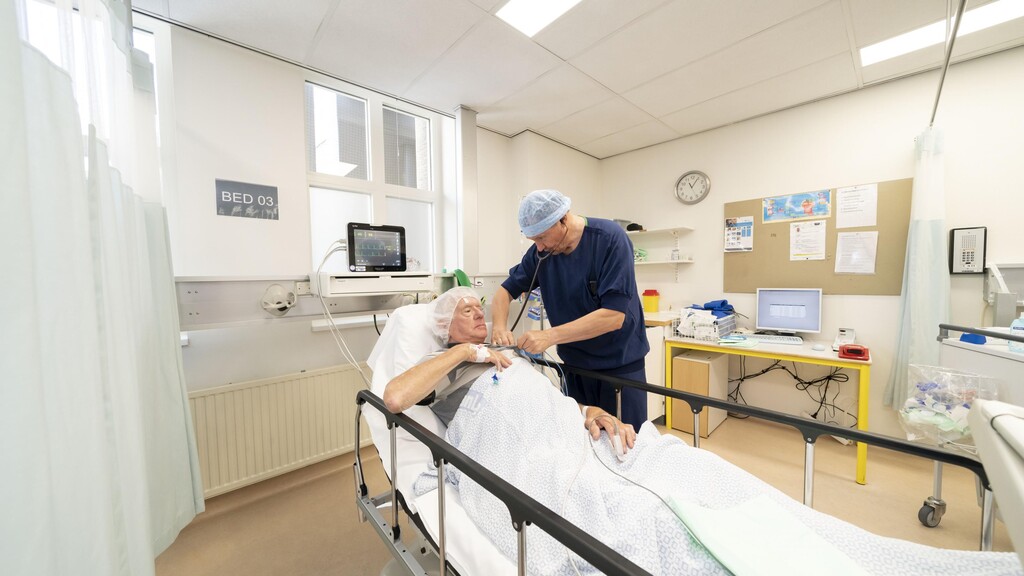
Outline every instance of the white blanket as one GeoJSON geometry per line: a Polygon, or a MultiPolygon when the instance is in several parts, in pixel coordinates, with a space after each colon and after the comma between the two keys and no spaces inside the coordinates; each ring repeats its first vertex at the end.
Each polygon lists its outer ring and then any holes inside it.
{"type": "MultiPolygon", "coordinates": [[[[711,453],[692,448],[673,436],[661,436],[653,426],[646,423],[639,435],[636,447],[622,464],[614,459],[605,436],[592,447],[575,402],[562,396],[547,380],[524,362],[516,361],[495,385],[487,372],[475,383],[448,430],[448,439],[455,447],[653,574],[725,574],[720,564],[690,536],[682,523],[656,494],[708,509],[725,511],[765,494],[794,521],[803,524],[836,550],[871,574],[1022,574],[1021,565],[1014,554],[943,550],[871,534],[850,524],[810,509],[711,453]],[[603,462],[616,471],[647,488],[639,487],[608,470],[603,462]]],[[[458,484],[462,503],[470,517],[504,555],[516,562],[516,538],[506,506],[473,481],[455,471],[448,475],[458,484]]],[[[595,569],[533,525],[527,528],[528,572],[543,574],[596,574],[595,569]]],[[[756,564],[761,571],[798,572],[793,560],[801,556],[795,548],[784,565],[756,564]]],[[[780,523],[765,517],[755,531],[773,532],[780,523]]],[[[422,492],[435,476],[423,476],[417,492],[422,492]]],[[[736,540],[740,549],[750,543],[736,540]]]]}

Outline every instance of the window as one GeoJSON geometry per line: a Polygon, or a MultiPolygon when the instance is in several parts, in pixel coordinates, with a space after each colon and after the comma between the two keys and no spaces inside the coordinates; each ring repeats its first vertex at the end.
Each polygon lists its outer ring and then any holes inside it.
{"type": "MultiPolygon", "coordinates": [[[[309,191],[310,199],[312,262],[312,270],[316,271],[332,243],[338,240],[347,241],[347,222],[371,222],[371,196],[367,194],[311,187],[309,191]]],[[[322,273],[340,274],[347,272],[347,259],[344,254],[334,253],[323,265],[322,273]]]]}
{"type": "MultiPolygon", "coordinates": [[[[437,271],[442,242],[436,232],[442,229],[444,193],[441,177],[441,154],[442,131],[455,121],[438,114],[337,80],[310,73],[305,84],[307,161],[311,227],[312,270],[317,269],[330,242],[345,237],[348,222],[403,226],[406,230],[407,267],[409,271],[437,271]]],[[[330,258],[323,271],[338,274],[346,272],[346,262],[336,254],[330,258]]]]}
{"type": "Polygon", "coordinates": [[[383,109],[385,174],[385,183],[427,190],[431,189],[430,180],[430,161],[429,120],[386,107],[383,109]]]}
{"type": "Polygon", "coordinates": [[[306,82],[307,154],[309,171],[364,180],[368,179],[368,165],[367,110],[366,101],[306,82]]]}
{"type": "Polygon", "coordinates": [[[433,271],[433,226],[433,207],[431,203],[390,197],[387,200],[387,209],[389,216],[389,224],[403,226],[406,230],[406,247],[407,271],[433,271]]]}

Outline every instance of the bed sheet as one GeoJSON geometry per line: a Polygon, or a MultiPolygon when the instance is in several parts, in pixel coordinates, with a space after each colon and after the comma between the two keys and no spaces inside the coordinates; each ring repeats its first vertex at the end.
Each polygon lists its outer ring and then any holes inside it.
{"type": "MultiPolygon", "coordinates": [[[[608,442],[580,442],[579,435],[562,430],[582,430],[582,418],[575,406],[557,411],[554,406],[567,401],[537,372],[514,363],[504,374],[501,384],[495,385],[484,375],[473,387],[470,408],[461,409],[449,427],[448,440],[456,448],[496,474],[652,573],[707,574],[723,573],[722,569],[690,540],[678,519],[650,492],[618,477],[620,473],[661,494],[670,494],[679,501],[693,503],[713,513],[724,512],[760,496],[767,496],[781,509],[860,565],[867,573],[903,575],[976,574],[1024,575],[1017,557],[1012,553],[945,550],[876,535],[808,507],[708,451],[693,448],[671,435],[662,435],[648,422],[639,433],[636,449],[630,451],[624,463],[616,463],[608,442]],[[579,461],[577,466],[561,465],[579,461]]],[[[515,558],[516,545],[506,506],[468,477],[453,472],[447,476],[458,484],[462,506],[504,557],[515,558]]],[[[594,573],[593,568],[584,562],[569,560],[564,548],[540,530],[528,530],[528,561],[532,568],[556,574],[594,573]]],[[[774,563],[786,573],[797,573],[798,558],[783,555],[774,563]]],[[[757,527],[763,531],[775,530],[772,519],[766,517],[757,527]]],[[[819,574],[821,567],[810,563],[802,573],[819,574]]],[[[751,573],[764,574],[764,565],[751,573]]]]}
{"type": "MultiPolygon", "coordinates": [[[[462,505],[457,488],[449,484],[445,488],[445,513],[446,545],[449,563],[463,576],[485,575],[490,576],[514,576],[518,573],[516,565],[499,551],[493,544],[477,527],[469,517],[462,505]]],[[[440,541],[438,496],[436,489],[415,497],[420,519],[435,543],[440,541]]]]}

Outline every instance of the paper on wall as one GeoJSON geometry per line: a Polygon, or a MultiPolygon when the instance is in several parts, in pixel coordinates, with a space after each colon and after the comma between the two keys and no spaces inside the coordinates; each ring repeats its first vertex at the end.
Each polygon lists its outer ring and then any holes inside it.
{"type": "Polygon", "coordinates": [[[837,229],[856,227],[877,226],[877,184],[874,183],[837,189],[836,200],[836,225],[837,229]]]}
{"type": "Polygon", "coordinates": [[[726,218],[725,225],[724,252],[749,251],[753,251],[753,216],[745,216],[747,217],[726,218]]]}
{"type": "Polygon", "coordinates": [[[818,220],[813,221],[795,222],[790,224],[790,261],[825,260],[827,220],[818,220]]]}
{"type": "Polygon", "coordinates": [[[835,263],[835,274],[875,274],[878,231],[869,232],[847,232],[838,234],[838,238],[835,263]]]}

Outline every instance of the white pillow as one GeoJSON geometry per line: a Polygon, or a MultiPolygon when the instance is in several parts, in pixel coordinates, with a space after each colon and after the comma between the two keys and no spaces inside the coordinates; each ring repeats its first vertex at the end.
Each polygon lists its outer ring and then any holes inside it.
{"type": "MultiPolygon", "coordinates": [[[[434,307],[432,303],[409,305],[396,309],[390,316],[384,329],[367,361],[372,371],[372,392],[381,398],[388,383],[395,377],[416,364],[426,355],[441,349],[431,330],[434,307]]],[[[406,502],[412,513],[416,512],[413,496],[412,485],[418,475],[427,469],[432,459],[429,449],[404,430],[399,428],[396,435],[396,466],[398,471],[395,483],[398,490],[406,495],[406,502]]],[[[390,479],[391,473],[390,433],[384,416],[374,408],[366,407],[363,412],[375,446],[381,458],[384,470],[390,479]]],[[[446,428],[431,410],[424,406],[413,406],[403,413],[444,439],[446,428]]]]}
{"type": "Polygon", "coordinates": [[[382,397],[384,388],[389,381],[409,368],[417,364],[425,355],[441,349],[432,332],[434,302],[424,304],[416,304],[400,307],[393,312],[388,319],[385,328],[368,358],[368,364],[374,373],[373,384],[374,392],[382,397]],[[382,380],[378,383],[378,374],[382,380]]]}

